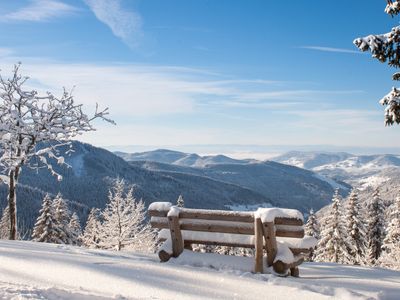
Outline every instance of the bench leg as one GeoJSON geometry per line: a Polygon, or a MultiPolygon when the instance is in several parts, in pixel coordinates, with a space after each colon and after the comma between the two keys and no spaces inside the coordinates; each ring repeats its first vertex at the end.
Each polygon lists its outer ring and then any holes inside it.
{"type": "Polygon", "coordinates": [[[254,272],[257,273],[263,273],[263,234],[262,223],[260,218],[255,218],[254,225],[255,231],[254,236],[255,234],[255,265],[254,272]]]}
{"type": "Polygon", "coordinates": [[[168,219],[169,227],[171,236],[172,248],[172,255],[173,257],[177,257],[183,252],[184,246],[184,242],[182,236],[181,230],[180,229],[179,218],[175,216],[169,216],[168,219]]]}
{"type": "Polygon", "coordinates": [[[191,243],[184,242],[184,249],[193,251],[193,248],[191,243]]]}
{"type": "Polygon", "coordinates": [[[297,267],[292,267],[291,269],[290,267],[290,272],[291,276],[295,277],[299,277],[299,268],[297,267]]]}

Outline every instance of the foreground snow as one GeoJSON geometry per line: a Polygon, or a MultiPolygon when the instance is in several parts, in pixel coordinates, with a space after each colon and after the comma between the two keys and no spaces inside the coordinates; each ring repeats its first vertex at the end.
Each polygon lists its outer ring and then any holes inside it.
{"type": "Polygon", "coordinates": [[[177,259],[173,259],[168,263],[159,263],[156,255],[143,255],[90,250],[77,247],[28,242],[0,241],[0,299],[104,299],[108,298],[121,299],[283,299],[309,300],[316,299],[399,299],[400,291],[400,272],[386,270],[318,263],[306,263],[301,266],[301,278],[280,278],[270,274],[251,274],[253,259],[187,252],[186,251],[177,259]]]}

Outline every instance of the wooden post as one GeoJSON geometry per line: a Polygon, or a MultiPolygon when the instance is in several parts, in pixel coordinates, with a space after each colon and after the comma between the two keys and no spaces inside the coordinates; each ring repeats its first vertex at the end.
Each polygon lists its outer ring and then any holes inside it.
{"type": "Polygon", "coordinates": [[[254,222],[254,226],[255,246],[255,268],[254,272],[257,273],[263,273],[263,234],[262,223],[260,218],[255,218],[254,222]]]}
{"type": "Polygon", "coordinates": [[[262,227],[265,240],[265,244],[267,253],[267,262],[268,266],[272,266],[277,253],[277,243],[275,233],[275,227],[273,222],[266,222],[268,223],[264,223],[262,227]]]}
{"type": "Polygon", "coordinates": [[[167,262],[171,257],[173,253],[172,249],[172,245],[171,238],[167,238],[169,239],[165,240],[159,249],[158,254],[159,257],[161,262],[167,262]]]}
{"type": "Polygon", "coordinates": [[[291,276],[295,277],[299,277],[299,269],[297,266],[295,267],[290,268],[290,270],[291,276]]]}
{"type": "Polygon", "coordinates": [[[182,234],[180,228],[179,221],[179,217],[177,216],[169,216],[168,219],[169,227],[171,235],[172,247],[172,256],[174,257],[178,257],[182,252],[184,248],[184,244],[182,234]]]}

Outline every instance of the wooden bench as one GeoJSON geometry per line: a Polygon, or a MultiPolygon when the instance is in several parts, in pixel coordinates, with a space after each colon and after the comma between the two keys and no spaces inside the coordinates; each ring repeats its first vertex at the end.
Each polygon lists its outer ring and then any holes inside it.
{"type": "Polygon", "coordinates": [[[260,209],[250,212],[179,208],[168,202],[155,202],[150,205],[148,211],[151,218],[150,223],[153,228],[162,229],[159,233],[159,240],[164,243],[160,248],[158,254],[161,261],[166,262],[172,257],[178,257],[186,247],[190,250],[191,244],[196,244],[255,248],[255,263],[254,272],[264,273],[264,251],[265,249],[267,266],[272,267],[277,274],[283,276],[290,274],[294,276],[299,276],[298,266],[304,261],[304,257],[316,246],[316,240],[312,237],[304,237],[303,215],[297,210],[274,208],[260,209]]]}

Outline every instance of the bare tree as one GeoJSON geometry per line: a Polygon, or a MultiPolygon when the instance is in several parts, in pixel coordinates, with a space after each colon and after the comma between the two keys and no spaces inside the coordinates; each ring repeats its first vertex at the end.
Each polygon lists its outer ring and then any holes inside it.
{"type": "Polygon", "coordinates": [[[113,123],[113,121],[107,118],[108,109],[99,111],[97,105],[94,115],[90,117],[83,112],[81,104],[76,104],[71,91],[64,90],[60,98],[49,92],[42,96],[35,90],[28,91],[23,88],[28,78],[20,75],[20,63],[15,65],[11,77],[5,80],[0,74],[0,175],[0,180],[7,184],[9,189],[8,200],[10,226],[9,239],[16,239],[17,233],[17,213],[16,190],[22,167],[39,168],[47,168],[59,181],[63,178],[52,168],[52,163],[56,162],[61,165],[66,164],[58,150],[60,146],[70,145],[71,139],[83,133],[96,130],[91,123],[96,119],[101,119],[113,123]]]}

